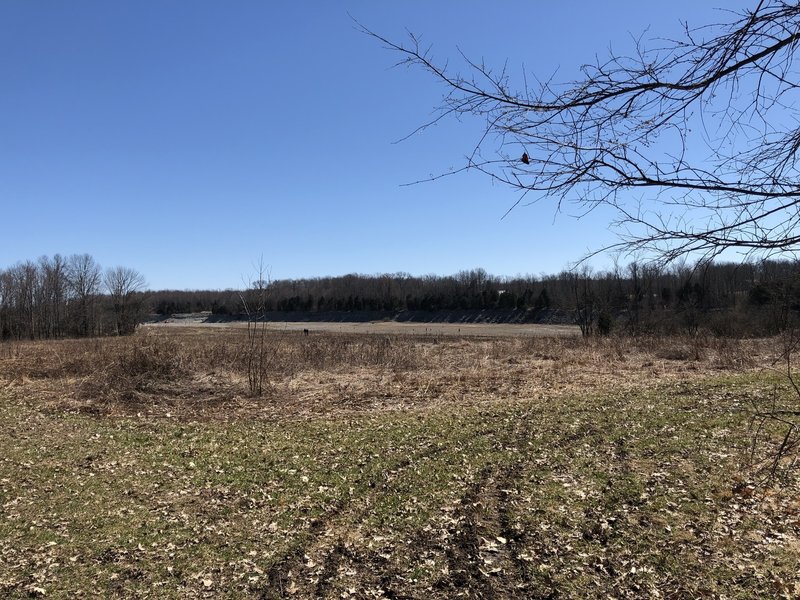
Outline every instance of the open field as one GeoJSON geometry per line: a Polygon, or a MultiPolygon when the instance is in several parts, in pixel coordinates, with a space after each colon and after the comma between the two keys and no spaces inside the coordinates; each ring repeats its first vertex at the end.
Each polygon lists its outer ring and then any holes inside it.
{"type": "MultiPolygon", "coordinates": [[[[574,325],[522,324],[494,323],[432,323],[385,321],[349,322],[318,322],[268,322],[264,324],[270,331],[281,332],[294,332],[308,330],[312,334],[326,333],[439,336],[500,337],[572,337],[581,335],[579,327],[574,325]]],[[[147,324],[146,328],[182,327],[247,328],[247,321],[210,322],[194,314],[188,314],[171,317],[163,321],[147,324]]]]}
{"type": "MultiPolygon", "coordinates": [[[[0,595],[4,597],[305,598],[561,598],[616,597],[791,598],[800,596],[800,488],[792,475],[769,487],[755,487],[755,470],[749,464],[750,416],[766,404],[798,406],[775,360],[781,351],[778,342],[704,339],[608,339],[384,335],[268,333],[270,387],[262,399],[247,396],[245,331],[238,329],[153,326],[130,338],[0,344],[0,595]]],[[[756,445],[756,457],[766,457],[784,432],[765,430],[756,445]]]]}

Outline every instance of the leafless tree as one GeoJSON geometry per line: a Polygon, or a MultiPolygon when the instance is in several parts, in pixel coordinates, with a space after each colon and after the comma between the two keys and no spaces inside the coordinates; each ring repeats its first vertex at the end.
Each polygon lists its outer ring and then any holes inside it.
{"type": "Polygon", "coordinates": [[[141,291],[144,286],[144,278],[135,270],[122,267],[108,270],[104,277],[100,267],[89,254],[73,255],[67,258],[57,254],[51,257],[42,255],[36,262],[29,260],[0,271],[0,340],[15,339],[50,339],[71,336],[87,336],[105,333],[131,333],[142,316],[145,298],[141,291]],[[102,294],[101,283],[107,289],[107,294],[102,294]]]}
{"type": "Polygon", "coordinates": [[[241,294],[240,298],[247,317],[247,334],[248,342],[246,359],[247,365],[249,391],[254,396],[262,396],[264,389],[264,384],[268,382],[268,368],[276,350],[268,348],[267,339],[266,313],[267,307],[267,294],[270,283],[270,271],[261,258],[255,268],[255,279],[249,283],[245,292],[241,294]]]}
{"type": "Polygon", "coordinates": [[[101,268],[90,254],[76,254],[69,257],[67,264],[67,278],[71,293],[77,305],[77,328],[81,336],[88,336],[96,333],[96,299],[100,292],[101,276],[101,268]]]}
{"type": "Polygon", "coordinates": [[[581,269],[562,273],[562,277],[568,282],[573,296],[575,309],[575,321],[579,325],[583,337],[590,337],[594,334],[600,305],[590,267],[584,265],[581,269]]]}
{"type": "Polygon", "coordinates": [[[27,331],[27,337],[34,340],[41,335],[37,327],[36,294],[39,279],[37,265],[31,261],[27,261],[18,264],[10,270],[12,278],[12,288],[16,293],[16,302],[20,319],[19,328],[27,331]]]}
{"type": "Polygon", "coordinates": [[[118,335],[125,335],[133,333],[138,322],[142,308],[142,300],[141,293],[146,285],[144,277],[137,271],[131,268],[121,266],[107,269],[104,275],[103,281],[112,303],[115,321],[115,330],[118,335]]]}
{"type": "Polygon", "coordinates": [[[552,198],[560,209],[564,202],[575,202],[583,213],[601,205],[616,209],[615,225],[621,239],[610,247],[667,261],[686,255],[708,258],[732,247],[746,254],[797,251],[800,240],[800,175],[797,158],[800,141],[800,77],[793,58],[800,39],[800,3],[781,0],[761,0],[750,11],[725,13],[725,22],[691,30],[685,25],[679,38],[647,43],[640,37],[627,56],[614,54],[582,67],[580,79],[563,84],[523,74],[516,82],[506,65],[499,69],[465,58],[465,72],[456,72],[412,35],[409,43],[399,43],[362,28],[401,56],[399,64],[424,69],[446,88],[437,115],[420,129],[447,117],[483,119],[486,128],[460,170],[475,169],[519,192],[517,203],[552,198]]]}
{"type": "Polygon", "coordinates": [[[39,286],[40,300],[40,327],[43,337],[52,338],[64,337],[66,326],[65,302],[68,292],[67,269],[67,260],[59,254],[55,254],[52,258],[43,255],[39,260],[39,272],[41,281],[39,286]]]}

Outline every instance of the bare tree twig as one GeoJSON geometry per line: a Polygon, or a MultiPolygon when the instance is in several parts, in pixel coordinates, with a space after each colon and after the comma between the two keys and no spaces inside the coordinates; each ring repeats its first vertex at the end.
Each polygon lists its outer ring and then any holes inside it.
{"type": "Polygon", "coordinates": [[[612,248],[630,253],[646,253],[666,263],[686,254],[710,257],[730,248],[767,255],[795,251],[800,247],[800,172],[796,156],[800,145],[800,85],[793,56],[800,40],[800,4],[783,0],[763,0],[752,9],[735,15],[730,22],[684,31],[683,37],[649,48],[640,37],[629,56],[613,55],[582,67],[580,79],[561,85],[549,79],[529,85],[527,74],[522,73],[523,90],[516,93],[507,64],[496,69],[460,54],[465,70],[463,74],[434,58],[431,48],[410,32],[408,43],[397,43],[356,23],[356,27],[400,56],[397,66],[416,67],[428,72],[444,87],[444,96],[433,118],[419,127],[416,133],[448,117],[481,119],[485,128],[463,167],[429,180],[473,169],[522,194],[512,207],[518,206],[525,194],[554,199],[559,209],[566,201],[583,207],[581,213],[603,204],[618,210],[614,223],[622,241],[612,248]],[[645,199],[633,201],[631,192],[639,190],[648,194],[645,199]]]}

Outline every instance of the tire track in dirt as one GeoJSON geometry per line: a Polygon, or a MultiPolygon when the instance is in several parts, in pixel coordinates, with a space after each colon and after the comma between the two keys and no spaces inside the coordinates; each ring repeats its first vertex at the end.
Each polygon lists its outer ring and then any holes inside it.
{"type": "Polygon", "coordinates": [[[471,484],[460,500],[460,507],[456,515],[456,525],[450,536],[454,543],[448,546],[445,551],[448,564],[448,574],[434,583],[434,588],[443,592],[454,592],[475,591],[479,598],[496,598],[493,584],[481,569],[480,538],[478,531],[477,516],[480,504],[480,499],[495,469],[494,465],[488,465],[480,471],[477,481],[471,484]]]}
{"type": "Polygon", "coordinates": [[[450,536],[455,543],[444,551],[448,562],[448,574],[434,583],[437,590],[451,594],[467,590],[473,592],[480,598],[539,597],[530,595],[526,592],[532,579],[529,564],[518,557],[525,547],[526,533],[514,527],[511,503],[523,467],[518,461],[509,465],[492,464],[486,466],[461,499],[460,508],[456,515],[457,524],[451,531],[450,536]]]}
{"type": "MultiPolygon", "coordinates": [[[[530,422],[521,418],[516,421],[499,442],[510,453],[508,460],[497,460],[486,465],[481,471],[477,481],[470,486],[462,497],[449,536],[456,544],[444,549],[448,564],[448,574],[435,582],[435,589],[449,597],[461,592],[470,592],[478,598],[522,598],[538,600],[552,600],[560,595],[549,577],[537,577],[530,557],[522,558],[529,551],[532,542],[537,548],[542,546],[536,531],[529,532],[516,524],[514,512],[519,492],[520,483],[536,456],[518,449],[527,447],[530,422]]],[[[581,431],[574,437],[581,440],[589,431],[581,431]]]]}
{"type": "Polygon", "coordinates": [[[331,585],[338,570],[338,567],[344,557],[352,558],[352,555],[344,544],[343,540],[339,539],[330,553],[326,557],[323,570],[315,589],[315,597],[324,597],[331,585]]]}
{"type": "MultiPolygon", "coordinates": [[[[328,511],[321,517],[312,522],[307,532],[281,558],[274,562],[267,574],[268,587],[262,590],[258,597],[262,600],[271,600],[283,597],[292,584],[290,574],[296,569],[300,575],[304,567],[304,558],[314,551],[324,550],[324,543],[315,548],[320,541],[320,534],[341,515],[346,513],[352,516],[347,522],[354,524],[364,521],[369,512],[369,508],[361,508],[354,511],[345,510],[354,500],[350,498],[342,498],[328,511]]],[[[330,587],[337,574],[339,565],[345,557],[354,560],[361,558],[347,548],[341,536],[335,539],[332,549],[326,555],[322,572],[315,588],[316,597],[323,596],[330,587]]],[[[389,482],[418,461],[435,456],[448,448],[443,445],[434,445],[411,457],[405,457],[382,471],[389,482]]],[[[408,598],[391,591],[387,597],[408,598]]],[[[372,480],[369,487],[378,485],[372,480]]]]}
{"type": "MultiPolygon", "coordinates": [[[[522,559],[521,556],[530,545],[532,535],[524,529],[516,527],[513,518],[513,498],[518,492],[518,483],[523,473],[523,465],[530,462],[524,458],[504,468],[498,479],[494,490],[497,510],[497,519],[500,536],[506,540],[505,560],[509,565],[509,575],[513,572],[515,576],[506,577],[502,598],[524,598],[530,600],[553,600],[560,596],[549,576],[545,575],[543,581],[538,581],[533,571],[533,563],[522,559]]],[[[534,537],[538,537],[537,532],[533,532],[534,537]]]]}
{"type": "Polygon", "coordinates": [[[301,565],[303,559],[306,554],[307,539],[315,539],[323,530],[328,522],[336,518],[344,509],[348,502],[342,499],[337,502],[335,506],[326,513],[323,518],[312,521],[308,531],[301,539],[300,543],[295,544],[279,559],[275,561],[267,573],[268,586],[257,596],[262,600],[272,600],[286,597],[286,593],[291,585],[290,574],[295,567],[301,565]]]}
{"type": "Polygon", "coordinates": [[[514,527],[510,511],[511,496],[516,490],[516,483],[520,478],[522,470],[520,463],[514,463],[504,471],[498,480],[495,489],[500,536],[507,540],[510,559],[523,584],[527,584],[531,578],[528,564],[519,558],[520,549],[524,548],[526,536],[525,532],[514,527]]]}
{"type": "MultiPolygon", "coordinates": [[[[517,557],[525,542],[525,533],[514,529],[509,507],[519,478],[528,459],[521,454],[509,465],[492,462],[483,467],[461,497],[456,515],[456,524],[447,536],[454,542],[444,548],[449,573],[434,582],[434,590],[450,594],[469,589],[482,598],[516,597],[531,578],[529,565],[517,557]],[[493,556],[505,576],[489,573],[484,564],[482,540],[494,539],[499,536],[510,542],[493,556]]],[[[259,595],[264,600],[283,597],[291,585],[295,594],[322,597],[331,592],[343,562],[349,562],[357,568],[365,566],[380,578],[374,581],[388,598],[412,600],[416,597],[400,590],[409,584],[379,551],[350,548],[342,535],[321,537],[323,531],[335,529],[334,522],[345,514],[349,532],[369,517],[370,506],[348,509],[352,498],[344,498],[321,517],[314,521],[301,539],[278,560],[268,572],[269,587],[259,595]],[[314,572],[315,562],[306,559],[315,558],[324,553],[321,570],[314,572]]],[[[383,490],[419,461],[436,456],[452,448],[434,444],[415,455],[405,457],[382,469],[383,483],[371,481],[369,486],[383,490]]],[[[511,430],[502,433],[502,446],[520,446],[527,429],[525,423],[517,422],[511,430]]],[[[430,541],[421,531],[413,543],[420,548],[432,546],[430,541]]],[[[493,428],[475,432],[475,438],[497,437],[499,432],[493,428]]]]}
{"type": "MultiPolygon", "coordinates": [[[[338,568],[345,558],[353,563],[379,567],[381,574],[379,585],[385,597],[394,600],[416,600],[413,596],[407,595],[394,590],[400,574],[390,567],[388,560],[377,551],[367,550],[349,550],[340,536],[336,542],[332,551],[327,554],[322,573],[316,587],[316,597],[322,597],[330,589],[338,573],[338,568]]],[[[405,457],[389,468],[385,469],[382,474],[386,481],[380,486],[384,489],[395,479],[414,464],[427,458],[431,458],[445,451],[447,447],[443,445],[433,445],[422,452],[412,457],[405,457]]],[[[370,512],[367,507],[354,512],[355,518],[354,523],[362,523],[370,512]]]]}

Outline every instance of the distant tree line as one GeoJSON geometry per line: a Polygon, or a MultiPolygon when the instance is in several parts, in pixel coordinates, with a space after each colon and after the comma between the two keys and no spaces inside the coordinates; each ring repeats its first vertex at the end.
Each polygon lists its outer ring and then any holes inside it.
{"type": "Polygon", "coordinates": [[[148,309],[144,292],[145,280],[136,270],[126,267],[102,268],[90,254],[77,254],[66,257],[57,254],[52,257],[43,256],[36,261],[25,261],[0,271],[0,339],[42,339],[107,335],[124,335],[132,333],[148,309]]]}
{"type": "MultiPolygon", "coordinates": [[[[701,328],[718,335],[768,335],[783,329],[790,318],[800,311],[800,264],[789,261],[766,260],[757,262],[680,264],[664,268],[637,262],[596,273],[588,268],[551,275],[507,277],[492,276],[482,269],[465,270],[450,276],[432,275],[417,277],[404,273],[373,275],[356,275],[273,281],[267,287],[266,310],[272,312],[334,313],[368,311],[395,314],[405,311],[433,312],[442,311],[524,311],[526,321],[577,322],[585,335],[604,334],[614,331],[629,333],[697,333],[701,328]]],[[[185,312],[210,311],[219,315],[236,315],[242,312],[240,290],[220,291],[163,291],[150,293],[152,311],[164,315],[185,312]]]]}
{"type": "MultiPolygon", "coordinates": [[[[264,300],[267,314],[310,313],[324,319],[327,313],[376,312],[390,317],[406,313],[454,313],[456,318],[478,311],[514,312],[516,321],[577,323],[586,336],[615,331],[632,334],[706,331],[719,335],[770,335],[782,330],[800,311],[800,263],[767,259],[759,262],[682,264],[664,268],[637,262],[598,273],[586,268],[551,275],[506,277],[492,276],[482,269],[465,270],[450,276],[414,276],[404,273],[329,277],[270,281],[266,286],[264,300]]],[[[103,270],[89,254],[57,256],[22,262],[0,271],[0,339],[33,339],[130,334],[148,312],[162,315],[208,311],[218,315],[243,315],[243,290],[164,291],[144,292],[144,277],[132,268],[118,267],[103,270]]]]}

